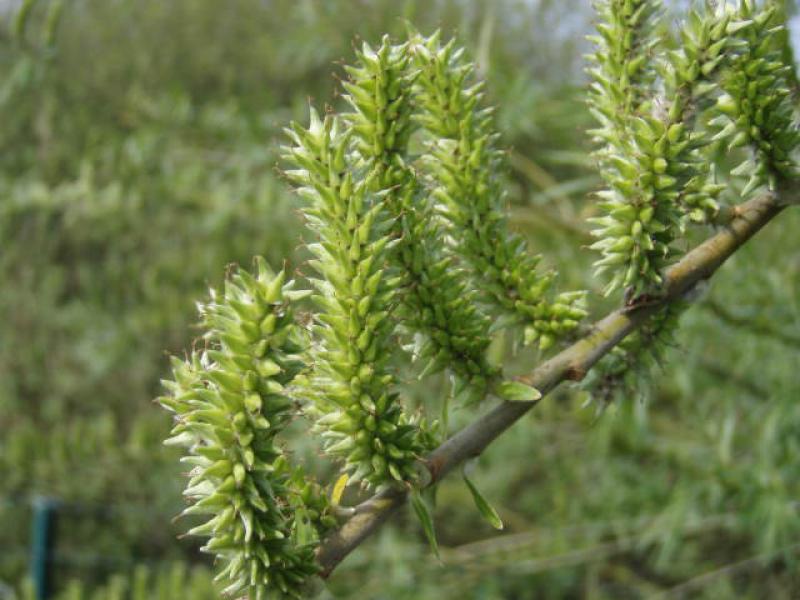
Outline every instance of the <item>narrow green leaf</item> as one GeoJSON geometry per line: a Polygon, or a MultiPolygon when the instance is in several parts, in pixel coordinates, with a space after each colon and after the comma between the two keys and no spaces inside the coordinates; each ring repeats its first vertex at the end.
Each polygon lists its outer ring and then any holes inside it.
{"type": "Polygon", "coordinates": [[[476,507],[483,517],[490,525],[496,529],[501,530],[505,527],[500,517],[497,512],[481,494],[474,484],[468,478],[464,472],[463,474],[463,478],[472,495],[476,507]]]}
{"type": "Polygon", "coordinates": [[[415,512],[422,526],[431,548],[436,557],[441,560],[432,517],[430,513],[427,505],[418,490],[413,490],[411,494],[411,502],[415,512]]]}
{"type": "Polygon", "coordinates": [[[337,480],[334,486],[331,496],[331,504],[334,506],[339,506],[341,498],[349,480],[348,474],[342,474],[337,480]]]}
{"type": "Polygon", "coordinates": [[[543,396],[536,388],[520,382],[514,381],[504,381],[497,386],[496,391],[501,398],[511,401],[534,401],[539,399],[543,396]]]}

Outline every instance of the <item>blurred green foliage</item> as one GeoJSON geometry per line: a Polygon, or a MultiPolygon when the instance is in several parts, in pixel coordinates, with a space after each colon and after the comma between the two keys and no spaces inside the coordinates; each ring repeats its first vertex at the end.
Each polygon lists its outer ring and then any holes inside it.
{"type": "MultiPolygon", "coordinates": [[[[330,98],[340,58],[349,57],[355,37],[375,41],[385,32],[400,34],[407,18],[425,33],[440,25],[469,47],[488,83],[509,154],[509,202],[514,224],[569,286],[598,289],[588,270],[585,194],[599,185],[587,154],[581,56],[591,17],[586,1],[236,0],[223,4],[209,0],[72,0],[57,14],[55,0],[37,0],[21,31],[8,11],[0,28],[0,504],[0,581],[15,586],[25,578],[30,497],[43,493],[80,507],[61,518],[56,575],[63,598],[140,598],[123,591],[137,563],[202,562],[193,540],[178,540],[171,519],[183,505],[177,456],[161,446],[169,419],[151,403],[167,370],[166,354],[191,345],[195,302],[222,279],[226,265],[264,253],[274,266],[298,264],[301,231],[293,200],[275,167],[284,123],[305,116],[307,98],[330,98]]],[[[476,517],[468,489],[455,477],[438,489],[436,516],[444,567],[432,562],[423,532],[404,514],[346,561],[329,584],[334,598],[638,598],[673,589],[672,597],[790,598],[799,587],[798,572],[800,429],[800,248],[796,245],[800,216],[790,211],[735,257],[683,319],[679,342],[647,399],[631,398],[599,414],[578,389],[563,389],[503,437],[472,468],[471,478],[500,513],[507,530],[500,536],[476,517]]],[[[202,570],[179,589],[145,597],[202,599],[212,592],[202,570]]],[[[502,340],[496,340],[496,356],[523,368],[537,358],[533,352],[512,358],[502,340]]],[[[453,415],[451,430],[475,415],[464,408],[453,415]]],[[[444,393],[445,382],[435,380],[416,393],[444,393]]],[[[313,457],[316,447],[307,439],[296,451],[313,457]]],[[[609,306],[595,296],[591,304],[598,315],[609,306]]]]}
{"type": "MultiPolygon", "coordinates": [[[[194,600],[214,600],[218,597],[209,570],[202,567],[195,567],[190,570],[182,563],[175,563],[171,565],[162,565],[156,568],[141,565],[135,568],[130,575],[116,574],[110,577],[107,583],[92,589],[79,579],[71,579],[61,592],[55,595],[54,600],[172,600],[176,598],[190,598],[194,600]]],[[[21,588],[20,600],[36,600],[35,592],[27,581],[21,588]]]]}

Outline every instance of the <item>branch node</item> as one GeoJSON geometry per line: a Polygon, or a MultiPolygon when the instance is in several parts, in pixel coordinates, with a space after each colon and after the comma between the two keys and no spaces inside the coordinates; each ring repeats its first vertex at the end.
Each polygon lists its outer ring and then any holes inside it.
{"type": "Polygon", "coordinates": [[[577,366],[573,365],[568,368],[565,374],[565,378],[568,380],[578,382],[582,381],[587,375],[587,370],[581,366],[577,366]]]}
{"type": "Polygon", "coordinates": [[[420,487],[424,488],[438,480],[444,465],[443,464],[443,459],[438,456],[433,457],[423,461],[424,468],[419,469],[420,473],[420,487]]]}

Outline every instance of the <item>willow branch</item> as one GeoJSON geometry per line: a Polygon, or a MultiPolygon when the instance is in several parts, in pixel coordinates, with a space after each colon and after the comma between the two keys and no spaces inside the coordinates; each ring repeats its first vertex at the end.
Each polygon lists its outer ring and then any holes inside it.
{"type": "MultiPolygon", "coordinates": [[[[588,335],[538,367],[529,375],[520,379],[540,390],[543,397],[564,381],[580,381],[599,360],[661,308],[674,299],[684,296],[700,282],[706,280],[733,254],[783,209],[775,194],[765,194],[738,206],[731,221],[713,236],[687,254],[666,273],[664,293],[657,298],[640,301],[611,313],[593,325],[588,335]]],[[[434,485],[463,461],[479,455],[495,439],[539,402],[503,402],[446,441],[429,455],[424,463],[430,476],[425,485],[434,485]]],[[[356,507],[355,515],[324,541],[318,551],[317,557],[323,577],[327,577],[340,562],[365,539],[383,524],[396,509],[404,504],[407,492],[403,489],[391,488],[383,491],[356,507]]]]}

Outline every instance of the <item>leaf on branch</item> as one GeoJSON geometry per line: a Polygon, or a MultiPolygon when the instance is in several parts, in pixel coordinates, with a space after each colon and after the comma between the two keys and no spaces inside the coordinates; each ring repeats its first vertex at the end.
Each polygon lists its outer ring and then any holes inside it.
{"type": "Polygon", "coordinates": [[[498,530],[504,529],[504,525],[497,511],[487,501],[476,487],[470,480],[464,472],[463,479],[471,493],[476,507],[486,521],[493,527],[498,530]]]}
{"type": "Polygon", "coordinates": [[[542,395],[537,389],[529,385],[516,381],[505,381],[497,385],[496,392],[502,399],[510,401],[534,401],[540,399],[542,395]]]}
{"type": "Polygon", "coordinates": [[[345,473],[338,478],[333,488],[331,495],[331,504],[334,506],[339,506],[341,498],[349,480],[349,475],[345,473]]]}
{"type": "Polygon", "coordinates": [[[415,512],[422,526],[431,548],[436,557],[441,561],[433,520],[427,505],[420,493],[420,491],[415,489],[411,493],[411,502],[415,512]]]}

